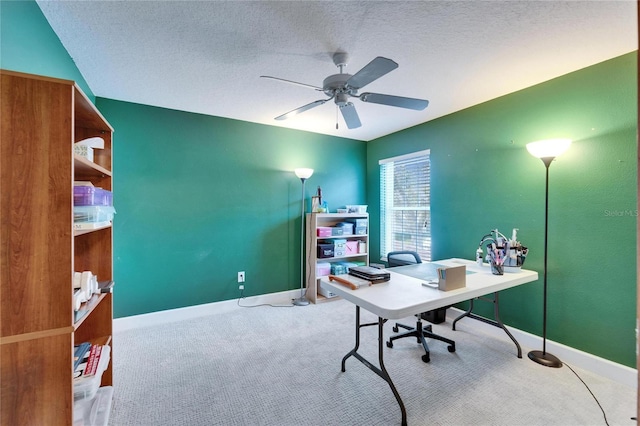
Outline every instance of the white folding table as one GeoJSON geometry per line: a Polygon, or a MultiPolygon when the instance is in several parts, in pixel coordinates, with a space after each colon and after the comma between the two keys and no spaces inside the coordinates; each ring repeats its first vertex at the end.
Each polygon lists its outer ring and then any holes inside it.
{"type": "MultiPolygon", "coordinates": [[[[355,347],[342,358],[342,369],[344,373],[346,360],[353,356],[386,381],[389,385],[400,407],[403,426],[407,425],[406,409],[402,400],[384,365],[383,355],[384,349],[383,325],[389,319],[399,319],[495,293],[494,302],[497,322],[487,321],[503,328],[518,347],[518,357],[522,356],[518,343],[499,320],[499,300],[497,295],[499,291],[537,280],[538,272],[520,269],[500,275],[493,275],[488,266],[481,267],[474,262],[462,259],[447,259],[431,262],[431,266],[442,266],[446,267],[465,265],[467,270],[466,286],[457,290],[443,291],[422,284],[430,277],[421,277],[415,268],[402,267],[387,269],[390,274],[390,281],[353,290],[339,283],[330,281],[328,277],[322,278],[320,286],[340,296],[356,305],[355,347]],[[372,364],[358,353],[360,338],[360,327],[376,325],[376,323],[360,324],[360,307],[378,316],[378,356],[379,368],[372,364]]],[[[466,312],[455,321],[465,316],[486,320],[471,314],[471,308],[466,312]]]]}

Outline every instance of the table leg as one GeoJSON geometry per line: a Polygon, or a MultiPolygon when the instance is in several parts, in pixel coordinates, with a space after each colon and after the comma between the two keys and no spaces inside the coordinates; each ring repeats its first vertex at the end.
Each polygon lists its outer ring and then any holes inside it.
{"type": "Polygon", "coordinates": [[[342,372],[345,372],[345,364],[347,359],[352,356],[356,358],[371,370],[377,374],[387,382],[391,389],[399,405],[402,416],[402,426],[407,426],[407,418],[405,406],[389,374],[385,367],[383,357],[384,345],[383,326],[386,320],[380,317],[378,319],[378,358],[380,369],[372,364],[361,355],[357,351],[359,347],[360,337],[360,327],[365,326],[373,325],[376,323],[360,325],[360,307],[356,305],[356,326],[355,347],[342,359],[342,372]]]}
{"type": "Polygon", "coordinates": [[[519,343],[506,327],[503,323],[500,318],[499,309],[499,292],[495,292],[493,300],[489,300],[494,304],[494,313],[495,321],[487,318],[482,317],[472,313],[474,300],[472,298],[469,302],[469,308],[462,314],[455,319],[452,324],[452,330],[456,331],[455,330],[455,325],[457,321],[465,317],[469,317],[474,319],[479,320],[494,326],[501,328],[515,344],[517,348],[517,357],[522,359],[522,351],[519,343]]]}
{"type": "Polygon", "coordinates": [[[345,366],[346,360],[350,357],[356,354],[359,347],[360,341],[360,307],[356,306],[355,332],[355,344],[354,348],[343,357],[341,371],[344,372],[346,371],[345,366]]]}

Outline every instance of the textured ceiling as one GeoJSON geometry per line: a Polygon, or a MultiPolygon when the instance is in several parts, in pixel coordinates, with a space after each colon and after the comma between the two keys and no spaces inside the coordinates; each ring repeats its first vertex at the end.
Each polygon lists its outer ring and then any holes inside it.
{"type": "Polygon", "coordinates": [[[637,49],[636,1],[132,1],[37,1],[42,11],[96,96],[368,141],[404,129],[637,49]],[[391,58],[400,67],[365,87],[364,91],[427,99],[431,104],[422,112],[353,100],[363,126],[349,131],[339,115],[336,131],[337,108],[331,101],[284,121],[274,121],[274,117],[326,96],[309,88],[259,77],[268,75],[320,87],[325,76],[338,73],[331,56],[338,50],[349,52],[349,65],[344,71],[353,74],[377,56],[391,58]]]}

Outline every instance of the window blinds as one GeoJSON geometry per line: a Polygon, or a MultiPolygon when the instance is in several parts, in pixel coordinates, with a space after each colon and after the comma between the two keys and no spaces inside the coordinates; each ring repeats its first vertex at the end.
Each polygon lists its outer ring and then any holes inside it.
{"type": "Polygon", "coordinates": [[[425,262],[431,260],[430,191],[430,160],[429,149],[411,154],[380,161],[381,219],[381,253],[385,258],[388,251],[409,250],[416,251],[425,262]]]}

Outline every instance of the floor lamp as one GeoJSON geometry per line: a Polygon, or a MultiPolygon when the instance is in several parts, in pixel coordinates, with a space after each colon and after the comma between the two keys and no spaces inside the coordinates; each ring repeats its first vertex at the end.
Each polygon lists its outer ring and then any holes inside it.
{"type": "Polygon", "coordinates": [[[543,304],[543,347],[542,351],[536,350],[528,352],[528,357],[535,362],[548,367],[560,368],[563,364],[558,358],[553,355],[546,352],[547,307],[547,252],[548,220],[549,166],[554,159],[568,149],[571,143],[570,139],[552,139],[528,143],[526,147],[530,154],[542,160],[546,169],[545,198],[544,246],[543,304]]]}
{"type": "Polygon", "coordinates": [[[314,170],[309,168],[299,168],[295,169],[296,176],[301,179],[302,185],[301,218],[301,235],[300,239],[301,253],[301,259],[300,282],[301,294],[299,298],[293,300],[293,304],[297,306],[305,306],[309,304],[309,300],[305,297],[304,288],[304,262],[305,256],[304,243],[305,201],[305,181],[312,176],[314,170]]]}

